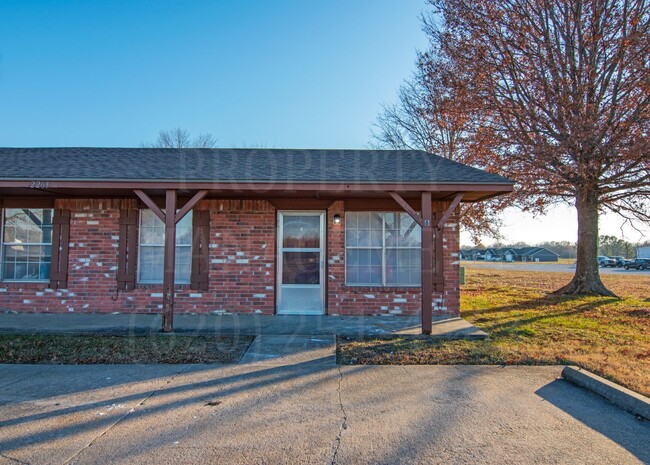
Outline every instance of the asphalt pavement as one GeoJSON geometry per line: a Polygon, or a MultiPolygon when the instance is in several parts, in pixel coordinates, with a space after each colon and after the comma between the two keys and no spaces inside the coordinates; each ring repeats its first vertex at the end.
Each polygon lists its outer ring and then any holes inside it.
{"type": "MultiPolygon", "coordinates": [[[[482,268],[503,270],[528,271],[559,272],[574,273],[576,268],[575,264],[558,263],[514,262],[515,263],[501,262],[469,261],[462,261],[460,266],[465,266],[471,268],[482,268]]],[[[614,274],[624,276],[632,276],[637,275],[646,276],[650,276],[650,270],[626,270],[622,268],[599,267],[600,274],[614,274]]]]}

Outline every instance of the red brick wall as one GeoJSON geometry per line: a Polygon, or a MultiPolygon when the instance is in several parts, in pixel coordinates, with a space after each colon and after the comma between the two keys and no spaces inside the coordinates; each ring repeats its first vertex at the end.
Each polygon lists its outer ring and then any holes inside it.
{"type": "MultiPolygon", "coordinates": [[[[111,199],[107,200],[73,200],[57,201],[56,207],[71,209],[68,287],[62,290],[48,289],[46,283],[20,283],[0,282],[0,310],[26,312],[124,312],[159,313],[162,307],[162,285],[138,285],[135,290],[116,292],[117,251],[119,240],[119,209],[128,207],[123,201],[111,199]]],[[[210,277],[209,292],[191,291],[189,285],[178,285],[175,300],[175,312],[233,312],[274,314],[275,257],[275,210],[267,201],[215,201],[203,201],[198,208],[211,210],[210,249],[210,277]]]]}
{"type": "MultiPolygon", "coordinates": [[[[328,314],[353,315],[420,315],[421,299],[421,289],[405,287],[350,287],[345,285],[345,219],[344,202],[336,202],[328,209],[328,290],[327,294],[328,304],[328,314]],[[341,218],[341,225],[333,225],[333,217],[337,213],[341,218]]],[[[445,292],[433,292],[432,311],[436,314],[448,314],[459,315],[459,236],[457,216],[453,215],[444,229],[444,272],[445,292]]]]}
{"type": "MultiPolygon", "coordinates": [[[[55,207],[71,209],[69,273],[67,290],[49,290],[46,284],[0,282],[0,311],[39,312],[126,312],[159,313],[162,306],[162,285],[138,285],[135,290],[116,292],[117,251],[119,238],[119,209],[135,207],[133,201],[116,199],[92,200],[58,200],[55,207]]],[[[210,282],[208,291],[191,291],[188,285],[177,285],[175,312],[254,313],[271,314],[275,312],[276,213],[274,207],[267,201],[210,200],[201,202],[197,208],[210,211],[210,282]]],[[[394,314],[414,315],[420,312],[420,288],[346,287],[345,282],[344,218],[343,202],[336,202],[328,211],[327,227],[328,255],[327,314],[394,314]],[[333,225],[334,213],[341,214],[342,225],[333,225]]],[[[459,314],[458,250],[459,242],[456,218],[452,217],[445,229],[445,293],[434,295],[434,312],[459,314]]]]}
{"type": "Polygon", "coordinates": [[[266,201],[215,201],[211,200],[203,203],[199,208],[210,210],[210,262],[209,287],[211,295],[211,312],[225,312],[275,314],[275,304],[276,216],[274,207],[266,201]]]}

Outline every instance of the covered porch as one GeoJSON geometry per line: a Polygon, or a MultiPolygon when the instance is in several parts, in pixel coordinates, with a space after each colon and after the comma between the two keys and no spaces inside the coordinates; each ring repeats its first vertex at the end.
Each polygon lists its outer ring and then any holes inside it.
{"type": "MultiPolygon", "coordinates": [[[[352,337],[406,335],[412,335],[421,333],[420,317],[354,316],[327,316],[234,314],[215,315],[205,314],[178,314],[175,318],[175,333],[187,335],[204,335],[208,334],[254,336],[333,336],[352,337]]],[[[0,315],[0,333],[20,332],[24,333],[73,334],[88,333],[111,334],[146,334],[159,332],[163,315],[133,314],[59,314],[5,313],[0,315]]],[[[487,334],[462,318],[445,315],[437,315],[432,318],[431,336],[452,339],[485,339],[487,334]]]]}
{"type": "MultiPolygon", "coordinates": [[[[165,333],[174,331],[175,302],[178,286],[175,278],[177,225],[190,212],[194,212],[195,232],[192,238],[191,290],[214,293],[214,275],[222,259],[212,259],[212,242],[218,233],[209,222],[217,214],[219,201],[262,201],[272,205],[271,210],[322,212],[328,220],[321,227],[320,285],[325,313],[329,314],[328,303],[331,266],[338,269],[338,295],[356,293],[366,298],[374,298],[370,283],[364,289],[347,285],[345,255],[336,263],[330,263],[328,227],[341,224],[341,212],[406,212],[420,231],[419,238],[420,259],[418,287],[421,298],[419,327],[422,334],[433,334],[433,311],[446,312],[445,298],[453,302],[450,312],[458,315],[458,238],[457,209],[461,202],[477,202],[512,191],[512,181],[425,152],[388,150],[290,150],[61,148],[57,149],[0,149],[3,165],[9,168],[0,179],[0,208],[55,208],[50,287],[65,289],[68,284],[68,245],[70,230],[70,203],[76,199],[112,199],[119,210],[119,241],[116,291],[125,293],[143,290],[136,278],[138,248],[137,227],[138,209],[147,208],[164,224],[164,260],[161,291],[152,292],[150,297],[161,297],[162,328],[165,333]]],[[[273,269],[268,286],[276,296],[280,285],[273,277],[280,275],[278,262],[266,264],[273,269]]],[[[406,302],[399,287],[382,283],[388,293],[395,292],[395,302],[406,302]]],[[[345,229],[335,236],[339,249],[345,254],[346,236],[345,229]]],[[[274,228],[267,215],[265,227],[274,228]]]]}

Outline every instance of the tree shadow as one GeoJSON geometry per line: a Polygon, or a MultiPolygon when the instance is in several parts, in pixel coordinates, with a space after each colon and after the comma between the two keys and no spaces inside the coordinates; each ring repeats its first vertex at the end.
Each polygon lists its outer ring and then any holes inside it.
{"type": "Polygon", "coordinates": [[[584,389],[573,385],[563,379],[558,379],[537,390],[536,394],[582,423],[618,444],[634,455],[643,463],[650,463],[650,423],[638,420],[632,415],[615,406],[603,398],[584,389]]]}
{"type": "Polygon", "coordinates": [[[509,322],[495,323],[490,325],[485,329],[493,336],[497,336],[505,332],[507,333],[512,326],[522,326],[551,318],[556,318],[582,314],[586,311],[593,310],[601,306],[608,304],[608,302],[602,302],[602,301],[594,305],[593,303],[585,303],[577,306],[571,310],[563,311],[559,311],[540,314],[526,318],[518,318],[516,323],[509,322]]]}
{"type": "MultiPolygon", "coordinates": [[[[493,313],[505,313],[516,310],[536,310],[540,308],[578,300],[582,300],[585,296],[563,295],[548,294],[543,297],[521,301],[511,304],[494,307],[471,310],[461,310],[462,316],[472,316],[493,313]]],[[[606,297],[594,302],[587,302],[581,305],[581,308],[586,309],[591,306],[598,307],[607,304],[611,304],[620,300],[616,298],[606,297]]]]}
{"type": "Polygon", "coordinates": [[[542,312],[540,310],[546,307],[552,306],[558,303],[569,302],[582,299],[580,297],[570,296],[547,296],[539,299],[533,299],[517,303],[492,308],[461,312],[463,317],[472,316],[478,317],[471,323],[475,324],[493,336],[505,335],[513,326],[522,326],[546,319],[564,317],[581,314],[618,301],[616,298],[605,298],[594,301],[581,303],[568,310],[553,310],[542,312]],[[514,311],[537,311],[537,314],[526,317],[518,316],[515,321],[500,321],[499,319],[487,318],[482,318],[481,315],[496,314],[507,314],[514,311]]]}
{"type": "MultiPolygon", "coordinates": [[[[650,424],[640,422],[631,415],[592,394],[561,380],[552,381],[534,392],[547,402],[563,411],[585,426],[580,433],[574,430],[575,426],[560,417],[551,409],[542,405],[531,405],[531,413],[521,409],[526,402],[535,402],[534,395],[523,402],[521,398],[512,403],[518,407],[494,408],[482,401],[478,405],[486,410],[475,412],[470,426],[465,426],[468,403],[471,407],[471,389],[485,389],[481,373],[486,367],[472,367],[462,379],[464,391],[469,386],[469,393],[461,391],[459,398],[427,417],[424,424],[415,426],[404,433],[401,439],[389,456],[380,458],[379,463],[424,463],[428,454],[437,463],[453,462],[464,463],[511,463],[566,463],[589,456],[585,449],[595,446],[591,461],[597,455],[599,461],[612,463],[613,457],[599,456],[599,452],[617,454],[605,444],[592,444],[599,439],[590,429],[614,442],[635,456],[643,463],[650,463],[650,424]],[[495,443],[494,447],[483,442],[481,432],[487,432],[495,443]],[[424,450],[416,448],[417,444],[432,444],[430,448],[424,450]],[[566,437],[557,443],[551,440],[559,435],[566,437]],[[541,412],[546,415],[538,419],[532,412],[541,412]],[[539,425],[542,418],[553,423],[539,425]],[[446,421],[439,421],[438,415],[444,417],[446,421]],[[543,438],[536,437],[537,433],[543,433],[543,438]],[[463,433],[455,433],[461,426],[463,433]]],[[[503,396],[502,402],[508,401],[507,387],[491,395],[503,396]]],[[[518,385],[515,397],[522,395],[518,385]]]]}
{"type": "MultiPolygon", "coordinates": [[[[168,383],[158,386],[145,385],[131,393],[123,395],[113,395],[116,385],[109,380],[105,384],[96,379],[94,386],[86,383],[83,395],[88,394],[100,398],[75,405],[62,401],[61,406],[44,412],[14,416],[0,421],[0,429],[4,434],[0,436],[0,451],[9,451],[27,446],[32,447],[48,443],[51,439],[83,434],[92,430],[109,428],[117,420],[112,416],[106,415],[100,416],[88,415],[90,412],[116,405],[137,405],[144,399],[154,396],[158,399],[169,398],[169,402],[162,402],[156,406],[137,411],[139,416],[149,416],[195,404],[203,404],[216,397],[223,398],[246,391],[263,390],[271,386],[291,382],[296,392],[313,387],[314,383],[319,383],[338,378],[339,374],[330,357],[324,357],[287,365],[269,366],[251,365],[220,365],[187,366],[184,370],[177,370],[176,376],[191,375],[201,371],[214,371],[215,376],[198,382],[180,383],[168,387],[168,383]],[[72,416],[84,419],[72,422],[65,420],[72,416]],[[101,391],[107,388],[113,388],[103,397],[101,391]],[[315,381],[311,378],[318,374],[326,374],[315,381]],[[9,434],[12,427],[16,428],[14,435],[9,434]]],[[[42,404],[45,398],[56,396],[35,394],[30,398],[21,401],[42,404]]],[[[151,381],[156,378],[147,376],[140,378],[135,374],[136,382],[151,381]]],[[[159,381],[164,381],[172,373],[168,373],[159,381]]],[[[57,398],[62,394],[57,393],[57,398]]],[[[65,384],[61,382],[57,386],[65,384]]]]}

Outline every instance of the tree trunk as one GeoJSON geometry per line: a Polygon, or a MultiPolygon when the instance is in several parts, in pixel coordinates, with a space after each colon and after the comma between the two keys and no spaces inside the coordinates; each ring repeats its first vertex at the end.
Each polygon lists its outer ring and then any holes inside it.
{"type": "Polygon", "coordinates": [[[589,192],[579,193],[576,197],[576,207],[578,215],[578,231],[577,254],[576,272],[570,283],[555,292],[557,294],[588,295],[617,296],[605,287],[600,278],[598,266],[598,198],[596,192],[589,192]]]}

